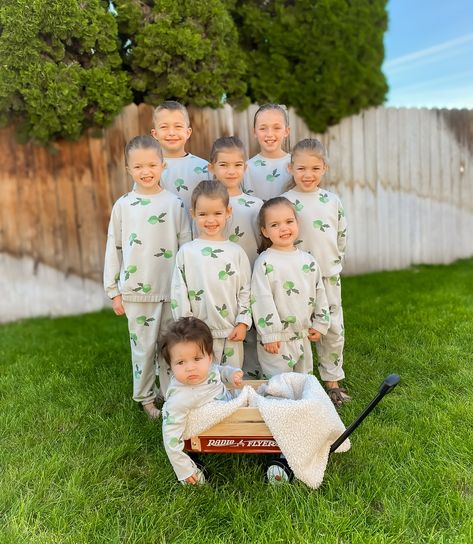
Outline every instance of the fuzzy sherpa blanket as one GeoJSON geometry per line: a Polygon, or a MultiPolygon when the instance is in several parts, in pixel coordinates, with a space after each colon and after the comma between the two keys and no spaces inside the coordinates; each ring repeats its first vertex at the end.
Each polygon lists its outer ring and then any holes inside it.
{"type": "MultiPolygon", "coordinates": [[[[252,402],[258,407],[263,418],[296,477],[312,488],[318,488],[322,482],[332,443],[345,431],[345,427],[328,395],[314,376],[295,373],[284,373],[271,378],[268,383],[260,387],[252,402]]],[[[348,438],[335,452],[345,452],[351,448],[348,438]]]]}
{"type": "MultiPolygon", "coordinates": [[[[228,402],[216,401],[192,411],[188,419],[184,435],[186,439],[204,432],[234,412],[240,407],[249,405],[258,407],[263,418],[296,477],[315,490],[321,485],[328,459],[330,447],[345,429],[344,425],[324,389],[314,376],[296,373],[284,373],[271,378],[268,383],[261,386],[256,393],[250,386],[245,386],[237,397],[228,402]]],[[[350,448],[350,443],[348,439],[335,451],[344,452],[350,448]]]]}

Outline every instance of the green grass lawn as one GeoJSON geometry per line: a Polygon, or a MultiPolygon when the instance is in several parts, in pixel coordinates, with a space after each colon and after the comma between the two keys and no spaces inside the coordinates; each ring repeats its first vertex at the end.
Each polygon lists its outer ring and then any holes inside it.
{"type": "Polygon", "coordinates": [[[0,327],[0,543],[226,543],[466,543],[473,543],[473,259],[446,266],[421,266],[404,271],[373,274],[343,279],[346,329],[346,384],[355,399],[339,411],[348,425],[370,400],[387,374],[400,373],[402,383],[386,398],[352,436],[352,451],[330,457],[323,485],[315,492],[300,482],[271,488],[265,483],[262,456],[212,455],[205,457],[213,476],[211,485],[186,489],[176,482],[162,446],[160,426],[147,420],[131,400],[131,371],[126,323],[108,311],[78,317],[28,320],[0,327]]]}

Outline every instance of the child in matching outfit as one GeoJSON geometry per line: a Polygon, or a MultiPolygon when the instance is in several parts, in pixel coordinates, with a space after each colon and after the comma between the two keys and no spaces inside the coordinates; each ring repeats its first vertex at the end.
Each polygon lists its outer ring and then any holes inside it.
{"type": "Polygon", "coordinates": [[[252,311],[258,335],[258,357],[265,379],[284,372],[313,373],[313,360],[311,342],[316,342],[327,332],[330,322],[330,315],[321,273],[318,265],[312,255],[295,247],[295,243],[298,237],[298,223],[292,203],[285,198],[277,197],[264,202],[259,214],[259,223],[262,235],[260,254],[255,263],[252,279],[252,311]]]}
{"type": "Polygon", "coordinates": [[[172,192],[181,198],[187,211],[189,211],[192,192],[200,181],[208,177],[207,161],[185,151],[185,146],[192,132],[188,113],[186,108],[178,102],[170,100],[162,103],[155,109],[153,117],[153,127],[150,134],[161,144],[166,166],[162,174],[162,187],[172,192]]]}
{"type": "Polygon", "coordinates": [[[214,341],[214,353],[217,360],[241,369],[243,362],[243,341],[252,322],[250,312],[250,292],[251,270],[249,260],[243,249],[225,237],[226,222],[231,218],[228,189],[217,180],[204,180],[194,189],[191,202],[191,214],[198,230],[198,238],[180,248],[176,258],[176,264],[171,287],[171,305],[174,319],[187,316],[194,316],[206,322],[210,327],[214,341]]]}
{"type": "Polygon", "coordinates": [[[313,255],[320,268],[330,310],[330,326],[326,334],[317,345],[318,361],[320,376],[333,403],[338,406],[350,399],[345,389],[340,387],[338,382],[344,378],[343,361],[344,332],[340,277],[346,244],[346,223],[344,211],[339,198],[333,193],[319,187],[324,175],[328,168],[328,157],[324,146],[319,140],[310,138],[299,141],[293,149],[289,169],[293,177],[292,188],[282,195],[292,202],[300,224],[299,247],[313,255]]]}
{"type": "Polygon", "coordinates": [[[163,343],[163,355],[173,374],[169,385],[163,410],[163,441],[166,452],[178,479],[183,483],[192,484],[203,483],[205,480],[202,473],[191,459],[183,450],[183,435],[189,411],[216,400],[231,400],[231,396],[224,384],[229,384],[241,388],[243,372],[228,365],[222,366],[216,364],[214,359],[212,334],[208,326],[202,321],[194,317],[183,317],[171,325],[163,343]]]}
{"type": "Polygon", "coordinates": [[[282,105],[269,103],[260,107],[254,115],[254,134],[260,147],[260,152],[249,160],[244,182],[244,191],[265,200],[281,195],[291,177],[288,171],[288,167],[290,160],[290,154],[286,153],[282,148],[284,141],[290,133],[287,111],[282,105]]]}
{"type": "Polygon", "coordinates": [[[227,222],[226,235],[231,241],[240,245],[245,251],[252,266],[257,256],[257,250],[259,243],[259,233],[257,223],[257,217],[263,201],[253,195],[248,197],[242,190],[243,175],[246,169],[244,146],[240,139],[234,136],[218,138],[214,143],[210,154],[209,171],[215,178],[227,188],[230,198],[230,205],[232,209],[231,219],[227,222]]]}
{"type": "MultiPolygon", "coordinates": [[[[113,207],[108,232],[104,269],[104,287],[107,294],[112,300],[113,309],[116,315],[126,315],[128,320],[133,376],[133,399],[142,405],[145,412],[153,419],[160,415],[155,402],[157,394],[155,383],[156,378],[155,359],[157,352],[157,343],[172,321],[170,302],[171,281],[178,245],[190,240],[191,236],[188,217],[179,198],[161,187],[160,180],[164,166],[162,153],[159,143],[150,136],[139,136],[132,139],[125,148],[125,159],[126,167],[135,184],[135,188],[117,200],[113,207]]],[[[165,393],[168,378],[164,365],[160,364],[159,372],[161,391],[165,393]]]]}
{"type": "MultiPolygon", "coordinates": [[[[230,240],[240,245],[245,250],[252,268],[256,258],[260,239],[258,223],[258,213],[264,202],[255,196],[243,193],[242,188],[243,177],[246,169],[245,159],[246,155],[243,144],[240,139],[234,136],[218,138],[213,144],[210,156],[209,170],[219,182],[226,186],[230,196],[230,204],[232,208],[232,217],[227,223],[225,234],[230,240]]],[[[257,341],[255,328],[252,326],[247,332],[244,348],[244,369],[246,376],[254,378],[260,376],[260,368],[257,358],[257,341]]]]}

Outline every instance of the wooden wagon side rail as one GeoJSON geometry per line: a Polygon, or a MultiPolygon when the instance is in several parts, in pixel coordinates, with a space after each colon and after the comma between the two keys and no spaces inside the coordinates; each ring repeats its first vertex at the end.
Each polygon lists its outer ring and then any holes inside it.
{"type": "MultiPolygon", "coordinates": [[[[211,453],[278,453],[280,450],[269,429],[263,419],[257,407],[241,407],[232,414],[208,430],[185,441],[185,450],[192,452],[211,453]]],[[[255,388],[266,382],[261,380],[245,380],[243,385],[249,385],[255,388]]]]}

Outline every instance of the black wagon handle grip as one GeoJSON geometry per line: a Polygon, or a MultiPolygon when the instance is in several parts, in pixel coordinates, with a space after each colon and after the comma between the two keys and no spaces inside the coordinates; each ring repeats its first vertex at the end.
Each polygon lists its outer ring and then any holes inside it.
{"type": "Polygon", "coordinates": [[[394,388],[398,384],[400,380],[400,376],[396,374],[389,374],[385,379],[381,385],[379,389],[379,393],[383,396],[391,392],[394,388]]]}
{"type": "Polygon", "coordinates": [[[382,399],[387,394],[391,392],[396,387],[400,380],[400,376],[396,374],[389,374],[384,380],[380,387],[378,392],[361,414],[357,418],[340,436],[330,447],[330,453],[333,453],[349,436],[362,422],[382,399]]]}

